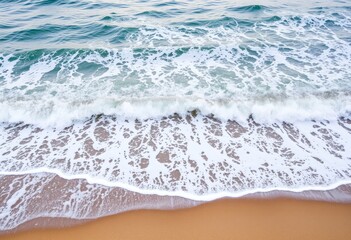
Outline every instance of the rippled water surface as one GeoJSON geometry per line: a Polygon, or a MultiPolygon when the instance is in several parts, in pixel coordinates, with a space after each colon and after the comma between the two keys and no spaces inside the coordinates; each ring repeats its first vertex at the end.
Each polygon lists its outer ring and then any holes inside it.
{"type": "Polygon", "coordinates": [[[191,206],[222,197],[241,197],[250,194],[266,197],[279,195],[340,202],[350,202],[351,160],[351,3],[347,1],[224,1],[71,1],[67,0],[27,1],[0,0],[0,230],[12,229],[25,222],[40,217],[94,218],[133,209],[148,208],[166,209],[191,206]],[[43,207],[43,198],[49,203],[43,207]]]}

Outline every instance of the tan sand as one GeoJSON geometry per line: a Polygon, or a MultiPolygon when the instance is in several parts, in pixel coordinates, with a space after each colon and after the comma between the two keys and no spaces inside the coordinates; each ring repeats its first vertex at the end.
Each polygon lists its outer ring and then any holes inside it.
{"type": "Polygon", "coordinates": [[[76,226],[63,229],[54,229],[34,230],[1,236],[0,239],[24,239],[28,240],[53,239],[143,239],[163,240],[178,239],[184,240],[189,239],[268,239],[272,240],[277,239],[304,239],[308,240],[315,239],[321,240],[326,239],[351,240],[351,204],[340,204],[321,202],[279,199],[271,200],[249,200],[221,200],[189,209],[169,211],[154,211],[146,210],[130,212],[103,218],[76,226]]]}

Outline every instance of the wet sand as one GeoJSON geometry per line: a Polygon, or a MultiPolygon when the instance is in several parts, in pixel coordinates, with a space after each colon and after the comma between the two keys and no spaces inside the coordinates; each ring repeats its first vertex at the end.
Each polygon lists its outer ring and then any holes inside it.
{"type": "Polygon", "coordinates": [[[325,202],[308,201],[285,199],[257,200],[251,199],[234,200],[229,199],[217,201],[187,209],[169,211],[151,210],[142,210],[123,213],[103,218],[76,226],[60,229],[36,229],[3,235],[0,239],[24,239],[28,240],[53,239],[168,239],[267,239],[273,240],[278,239],[316,239],[320,240],[325,239],[351,239],[351,204],[340,204],[325,202]]]}

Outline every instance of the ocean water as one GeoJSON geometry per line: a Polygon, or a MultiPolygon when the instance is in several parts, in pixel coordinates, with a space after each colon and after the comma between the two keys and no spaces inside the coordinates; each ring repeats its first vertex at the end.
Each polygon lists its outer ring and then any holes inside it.
{"type": "Polygon", "coordinates": [[[0,231],[12,229],[31,220],[43,217],[58,217],[78,219],[90,219],[135,209],[170,209],[193,206],[224,197],[270,197],[283,196],[337,202],[351,202],[351,1],[276,1],[272,0],[240,1],[123,1],[101,0],[0,0],[0,231]]]}

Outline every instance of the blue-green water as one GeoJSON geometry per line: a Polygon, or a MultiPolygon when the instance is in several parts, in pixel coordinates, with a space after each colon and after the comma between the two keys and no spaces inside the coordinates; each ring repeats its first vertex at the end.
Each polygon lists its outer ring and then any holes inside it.
{"type": "MultiPolygon", "coordinates": [[[[351,1],[285,1],[264,0],[248,1],[132,1],[82,0],[20,1],[0,0],[0,230],[10,229],[37,217],[67,217],[79,219],[94,218],[132,209],[145,208],[175,208],[200,204],[192,200],[208,201],[223,197],[238,197],[248,194],[283,190],[293,196],[340,202],[350,202],[351,160],[351,1]]],[[[264,197],[275,195],[268,192],[264,197]]]]}
{"type": "Polygon", "coordinates": [[[109,1],[1,1],[0,16],[0,103],[3,109],[0,120],[12,122],[27,120],[31,123],[55,125],[59,122],[65,125],[71,121],[102,113],[144,118],[164,116],[175,112],[182,113],[196,108],[206,114],[212,113],[222,118],[246,119],[251,113],[258,119],[264,116],[254,109],[257,102],[277,101],[284,106],[299,99],[305,111],[301,113],[292,106],[290,115],[281,116],[275,113],[261,120],[269,122],[295,116],[297,120],[323,118],[327,115],[340,116],[350,110],[349,99],[350,82],[351,36],[350,4],[342,1],[329,1],[291,4],[279,1],[255,1],[250,4],[245,2],[217,1],[192,2],[184,1],[161,2],[157,1],[133,1],[129,3],[109,1]],[[54,118],[62,104],[76,112],[73,116],[54,118]],[[136,100],[145,98],[153,105],[151,113],[142,112],[136,100]],[[123,102],[135,106],[135,110],[127,113],[122,109],[123,102]],[[165,98],[180,102],[176,107],[164,102],[165,98]],[[319,108],[315,113],[307,114],[310,108],[319,108]],[[341,99],[342,106],[335,103],[336,97],[341,99]],[[327,112],[318,107],[327,105],[327,112]],[[213,108],[223,110],[213,112],[213,108]]]}

